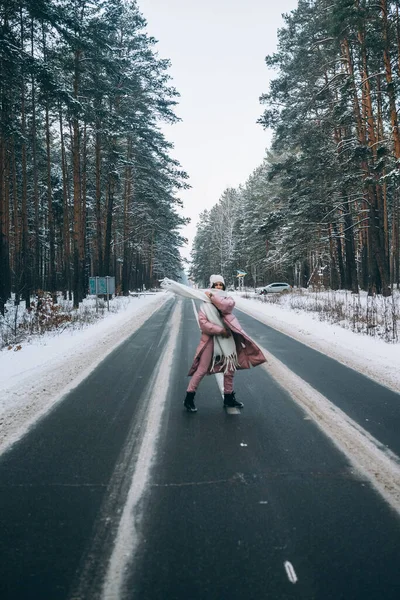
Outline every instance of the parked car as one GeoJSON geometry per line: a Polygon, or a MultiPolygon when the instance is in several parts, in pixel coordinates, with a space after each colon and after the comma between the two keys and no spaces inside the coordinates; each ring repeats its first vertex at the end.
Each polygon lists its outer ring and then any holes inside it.
{"type": "Polygon", "coordinates": [[[284,291],[289,291],[293,288],[292,287],[291,285],[287,283],[277,282],[278,283],[273,283],[269,284],[261,289],[260,294],[276,293],[284,291]]]}

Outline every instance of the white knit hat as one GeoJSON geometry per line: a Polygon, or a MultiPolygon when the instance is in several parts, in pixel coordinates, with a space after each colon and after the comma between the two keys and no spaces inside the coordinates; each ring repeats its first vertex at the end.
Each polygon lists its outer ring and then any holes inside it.
{"type": "Polygon", "coordinates": [[[222,283],[225,287],[225,282],[223,277],[221,275],[214,274],[210,276],[209,286],[212,287],[212,285],[218,282],[222,283]]]}

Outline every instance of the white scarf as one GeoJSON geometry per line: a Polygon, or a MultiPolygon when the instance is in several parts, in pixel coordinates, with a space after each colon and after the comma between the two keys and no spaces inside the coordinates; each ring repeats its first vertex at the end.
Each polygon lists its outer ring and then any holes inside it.
{"type": "MultiPolygon", "coordinates": [[[[212,303],[208,296],[203,291],[183,285],[168,278],[164,278],[161,282],[161,287],[167,290],[184,297],[203,300],[203,304],[201,305],[201,309],[205,314],[208,320],[212,323],[220,326],[226,328],[218,310],[212,303]]],[[[221,369],[223,372],[235,370],[239,365],[237,356],[236,347],[233,335],[227,338],[217,335],[213,337],[213,359],[210,371],[213,371],[217,362],[218,366],[222,361],[221,369]]],[[[227,297],[227,294],[223,291],[212,289],[212,294],[217,294],[223,297],[227,297]]]]}

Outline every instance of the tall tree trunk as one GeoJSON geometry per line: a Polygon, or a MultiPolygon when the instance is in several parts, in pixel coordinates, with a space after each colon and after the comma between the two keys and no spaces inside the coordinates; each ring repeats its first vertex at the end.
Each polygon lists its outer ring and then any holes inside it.
{"type": "Polygon", "coordinates": [[[392,219],[392,242],[390,265],[391,285],[393,290],[395,284],[398,283],[398,271],[397,267],[399,259],[399,241],[398,218],[399,211],[398,202],[398,191],[395,189],[393,198],[392,219]]]}
{"type": "Polygon", "coordinates": [[[122,292],[124,296],[129,296],[129,274],[130,252],[130,208],[132,189],[132,168],[131,163],[132,155],[132,141],[131,136],[129,136],[127,146],[127,162],[125,170],[124,204],[123,223],[123,255],[122,278],[122,292]]]}
{"type": "Polygon", "coordinates": [[[18,180],[15,150],[15,143],[14,138],[11,138],[10,150],[11,154],[12,180],[13,193],[12,198],[12,212],[13,234],[13,271],[15,275],[15,284],[14,282],[15,296],[14,303],[18,306],[20,302],[20,292],[22,285],[21,281],[22,275],[21,258],[22,260],[21,248],[22,238],[21,217],[18,202],[18,180]]]}
{"type": "Polygon", "coordinates": [[[105,275],[109,275],[110,269],[111,247],[112,234],[113,212],[114,204],[115,182],[115,176],[113,171],[111,171],[108,176],[107,196],[106,217],[105,245],[104,252],[104,271],[105,275]]]}
{"type": "Polygon", "coordinates": [[[398,190],[395,191],[396,195],[397,193],[396,200],[397,210],[394,216],[394,221],[395,219],[396,224],[395,247],[396,248],[395,253],[394,280],[397,285],[398,290],[400,287],[400,252],[399,248],[400,230],[400,205],[398,193],[398,190]]]}
{"type": "MultiPolygon", "coordinates": [[[[47,206],[48,218],[49,240],[48,282],[48,289],[52,297],[53,302],[57,303],[56,274],[55,239],[55,234],[54,217],[52,191],[51,176],[51,151],[50,128],[49,101],[49,95],[46,90],[45,101],[45,116],[46,138],[46,149],[47,183],[47,206]]],[[[46,35],[44,24],[42,25],[43,54],[45,62],[47,60],[46,35]]]]}
{"type": "Polygon", "coordinates": [[[8,183],[9,173],[9,161],[7,157],[7,151],[5,145],[5,141],[0,127],[0,314],[5,315],[5,305],[11,294],[10,248],[10,232],[9,227],[10,217],[9,194],[9,187],[8,183]]]}
{"type": "Polygon", "coordinates": [[[346,199],[345,206],[344,220],[345,226],[345,244],[346,266],[346,277],[347,289],[350,289],[354,294],[359,292],[358,284],[354,238],[353,230],[354,226],[352,213],[350,204],[347,196],[345,195],[346,199]]]}
{"type": "MultiPolygon", "coordinates": [[[[378,182],[377,182],[374,188],[369,184],[370,216],[369,226],[370,244],[370,293],[376,291],[381,292],[385,296],[389,296],[391,292],[389,284],[388,262],[388,258],[385,254],[384,233],[384,224],[385,220],[382,196],[382,191],[378,182]],[[379,280],[376,273],[379,272],[379,280]]],[[[365,108],[367,123],[368,143],[375,161],[377,157],[377,132],[374,120],[372,97],[364,30],[360,27],[358,34],[361,50],[362,69],[361,71],[363,94],[363,104],[365,108]]]]}
{"type": "MultiPolygon", "coordinates": [[[[37,154],[37,139],[36,116],[35,80],[33,71],[32,69],[31,82],[31,97],[32,119],[32,133],[31,137],[32,155],[33,183],[34,226],[35,233],[34,242],[33,271],[32,276],[32,285],[34,290],[37,291],[40,286],[40,248],[39,225],[39,184],[38,177],[37,154]]],[[[34,55],[34,22],[32,18],[31,23],[31,56],[33,61],[34,55]]]]}
{"type": "MultiPolygon", "coordinates": [[[[29,248],[28,210],[27,195],[27,160],[26,137],[26,119],[25,96],[25,75],[22,68],[21,81],[21,135],[22,139],[21,148],[22,189],[22,200],[21,204],[22,220],[22,262],[23,280],[22,295],[27,309],[30,308],[30,294],[31,290],[30,271],[29,248]]],[[[23,50],[24,35],[23,18],[22,9],[21,7],[20,16],[21,44],[23,50]]]]}
{"type": "Polygon", "coordinates": [[[382,13],[384,53],[383,51],[384,58],[385,72],[387,87],[387,92],[393,140],[393,151],[396,160],[400,159],[400,136],[398,118],[394,85],[393,79],[389,46],[388,21],[388,15],[387,0],[380,0],[380,4],[382,13]]]}
{"type": "MultiPolygon", "coordinates": [[[[384,254],[388,263],[388,271],[390,275],[389,254],[389,235],[388,216],[387,193],[387,184],[385,178],[381,185],[377,184],[377,192],[381,197],[380,220],[380,231],[383,242],[384,254]]],[[[384,131],[383,106],[382,97],[383,93],[381,83],[381,77],[378,73],[376,77],[377,85],[377,97],[376,101],[377,107],[377,145],[383,141],[385,136],[384,131]]],[[[382,172],[383,177],[386,175],[385,168],[382,172]]]]}
{"type": "MultiPolygon", "coordinates": [[[[334,237],[333,232],[333,228],[332,224],[329,224],[329,237],[330,259],[330,285],[331,289],[336,290],[340,288],[340,283],[339,274],[337,266],[337,256],[335,250],[334,237]]],[[[256,287],[256,280],[253,285],[256,287]]]]}
{"type": "Polygon", "coordinates": [[[396,0],[396,30],[397,52],[397,75],[400,76],[400,27],[399,6],[399,0],[396,0]]]}
{"type": "Polygon", "coordinates": [[[59,106],[59,120],[61,149],[62,169],[63,191],[63,276],[64,298],[66,299],[68,291],[69,300],[71,298],[71,268],[70,227],[69,212],[68,175],[68,171],[67,167],[63,128],[62,110],[61,103],[59,106]]]}
{"type": "MultiPolygon", "coordinates": [[[[82,218],[81,207],[81,184],[80,161],[80,132],[78,115],[75,113],[72,118],[73,144],[73,213],[74,217],[73,224],[73,260],[74,268],[73,291],[73,299],[74,307],[77,308],[82,299],[81,291],[82,289],[81,256],[81,236],[82,226],[81,222],[82,218]]],[[[79,76],[81,53],[80,49],[75,50],[74,65],[74,80],[73,84],[74,90],[74,97],[78,102],[79,82],[79,76]]]]}
{"type": "MultiPolygon", "coordinates": [[[[155,249],[154,242],[155,233],[154,228],[151,233],[150,251],[149,254],[150,254],[149,259],[149,284],[151,287],[153,283],[153,279],[154,257],[154,253],[155,249]]],[[[255,268],[255,273],[257,272],[256,269],[256,265],[255,268]]],[[[256,281],[255,283],[255,288],[256,286],[256,281]]],[[[224,271],[225,273],[225,268],[224,271]]]]}
{"type": "Polygon", "coordinates": [[[96,228],[96,239],[95,246],[96,244],[95,265],[95,275],[104,276],[103,259],[102,223],[101,197],[102,199],[101,186],[101,146],[102,142],[101,131],[101,124],[100,119],[96,118],[95,152],[96,187],[96,202],[95,206],[96,228]]]}
{"type": "Polygon", "coordinates": [[[82,275],[81,284],[81,296],[83,299],[86,295],[87,286],[88,286],[86,258],[87,254],[86,249],[86,244],[87,210],[86,206],[87,186],[87,127],[85,121],[83,128],[82,166],[81,203],[81,220],[80,243],[80,267],[82,275]]]}
{"type": "Polygon", "coordinates": [[[342,240],[339,234],[337,224],[335,221],[332,225],[333,230],[333,234],[336,241],[336,252],[337,256],[338,266],[340,281],[340,288],[345,287],[346,282],[346,278],[343,260],[342,240]]]}
{"type": "MultiPolygon", "coordinates": [[[[344,67],[350,79],[350,83],[352,95],[353,107],[357,136],[360,146],[366,146],[367,144],[365,125],[366,120],[361,111],[362,98],[360,102],[358,94],[358,89],[356,84],[353,59],[348,39],[344,38],[341,43],[344,61],[344,67]]],[[[369,258],[371,252],[368,231],[368,227],[363,224],[363,219],[360,218],[361,223],[359,245],[360,243],[361,271],[361,282],[363,290],[368,288],[369,258]]],[[[364,198],[361,204],[361,214],[366,215],[369,208],[369,192],[364,188],[364,198]]],[[[369,169],[366,159],[361,159],[361,166],[364,180],[369,178],[369,169]]]]}
{"type": "Polygon", "coordinates": [[[47,205],[48,217],[49,239],[49,253],[48,276],[48,289],[52,296],[53,302],[57,302],[55,251],[55,234],[54,219],[52,195],[51,174],[51,159],[50,136],[49,102],[46,96],[45,107],[46,137],[46,151],[47,173],[47,205]]]}

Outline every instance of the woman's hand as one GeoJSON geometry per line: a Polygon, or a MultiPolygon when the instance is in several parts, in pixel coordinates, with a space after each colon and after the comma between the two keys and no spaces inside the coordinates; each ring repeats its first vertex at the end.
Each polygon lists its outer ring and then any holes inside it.
{"type": "Polygon", "coordinates": [[[205,292],[206,296],[211,299],[212,297],[212,293],[210,292],[205,292]]]}
{"type": "Polygon", "coordinates": [[[223,332],[220,335],[224,338],[228,338],[232,335],[231,334],[230,330],[229,330],[225,328],[223,332]]]}

